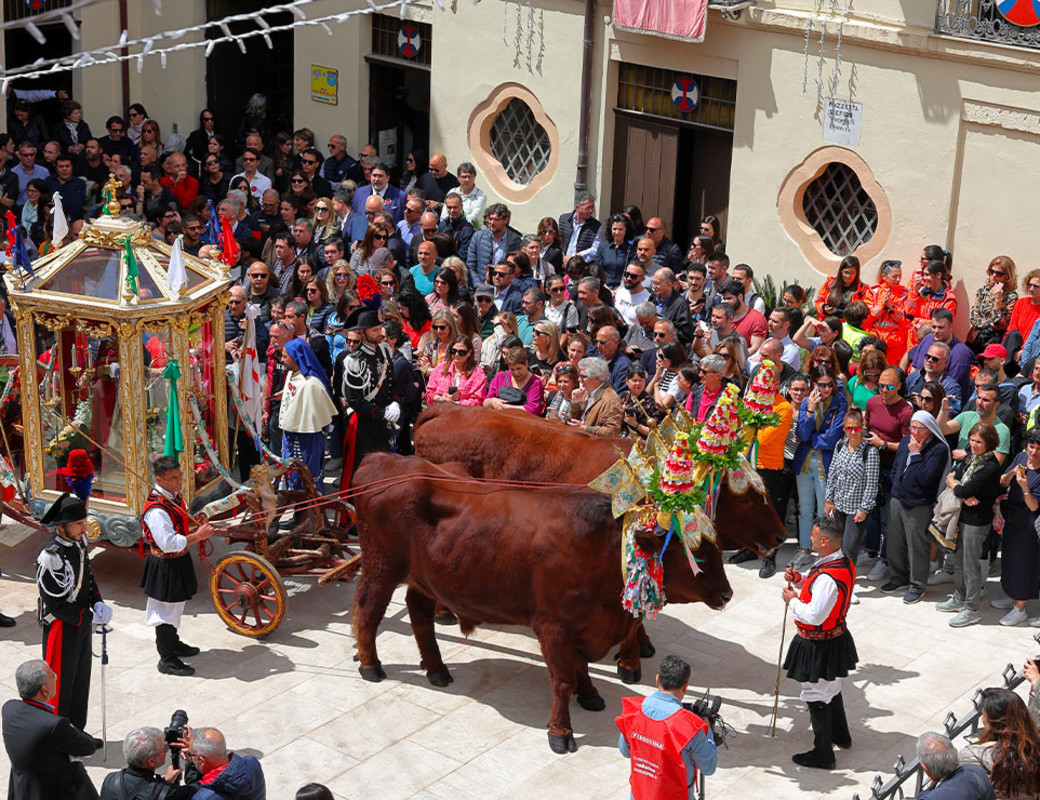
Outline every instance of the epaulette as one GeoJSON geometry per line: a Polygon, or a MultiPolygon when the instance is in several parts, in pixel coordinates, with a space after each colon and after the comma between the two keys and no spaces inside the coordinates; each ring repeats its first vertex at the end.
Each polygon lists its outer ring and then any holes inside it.
{"type": "Polygon", "coordinates": [[[56,544],[46,548],[41,551],[37,559],[37,564],[44,570],[51,572],[55,572],[61,569],[65,562],[61,557],[57,555],[56,544]]]}

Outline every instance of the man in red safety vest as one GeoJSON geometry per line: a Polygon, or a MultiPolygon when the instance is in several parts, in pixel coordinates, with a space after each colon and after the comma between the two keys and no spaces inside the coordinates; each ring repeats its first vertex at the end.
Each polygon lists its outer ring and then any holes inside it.
{"type": "Polygon", "coordinates": [[[678,656],[669,655],[662,659],[656,679],[657,691],[648,697],[623,697],[623,711],[615,720],[620,731],[619,748],[623,755],[631,759],[630,787],[633,800],[693,800],[698,769],[706,775],[714,774],[717,763],[717,750],[709,726],[703,719],[682,706],[681,701],[688,687],[691,671],[690,665],[678,656]]]}
{"type": "Polygon", "coordinates": [[[784,663],[788,677],[800,682],[802,687],[800,697],[809,707],[814,735],[814,749],[793,756],[793,761],[802,766],[826,769],[835,768],[833,744],[848,750],[852,743],[841,694],[841,679],[854,669],[858,660],[855,645],[846,623],[855,577],[855,565],[842,551],[843,525],[830,516],[815,519],[811,538],[812,548],[819,556],[804,577],[789,566],[784,574],[788,584],[781,594],[797,625],[797,635],[793,640],[784,663]]]}

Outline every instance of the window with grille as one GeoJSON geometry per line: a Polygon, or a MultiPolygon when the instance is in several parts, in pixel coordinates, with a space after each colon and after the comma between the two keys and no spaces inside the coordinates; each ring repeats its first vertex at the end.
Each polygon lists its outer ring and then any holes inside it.
{"type": "Polygon", "coordinates": [[[819,235],[829,250],[836,255],[843,257],[854,252],[873,237],[878,227],[878,211],[874,202],[864,189],[856,172],[846,164],[831,161],[820,175],[806,186],[803,198],[803,211],[806,219],[819,235]]]}
{"type": "Polygon", "coordinates": [[[550,139],[545,129],[538,123],[532,110],[524,101],[514,97],[495,118],[490,129],[489,142],[492,153],[501,164],[509,178],[516,183],[526,187],[548,164],[551,150],[550,139]]]}

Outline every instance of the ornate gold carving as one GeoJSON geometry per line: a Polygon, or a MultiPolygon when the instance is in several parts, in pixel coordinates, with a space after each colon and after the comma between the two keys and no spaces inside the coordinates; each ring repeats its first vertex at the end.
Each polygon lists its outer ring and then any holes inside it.
{"type": "Polygon", "coordinates": [[[94,517],[88,516],[85,521],[87,530],[86,537],[89,541],[96,541],[101,538],[102,530],[100,522],[94,517]]]}
{"type": "Polygon", "coordinates": [[[76,330],[94,338],[98,338],[109,335],[113,332],[114,328],[113,324],[105,322],[86,320],[77,318],[75,322],[76,330]]]}
{"type": "Polygon", "coordinates": [[[36,323],[50,331],[55,332],[72,326],[75,319],[73,312],[69,312],[59,317],[44,313],[35,313],[32,315],[36,323]]]}

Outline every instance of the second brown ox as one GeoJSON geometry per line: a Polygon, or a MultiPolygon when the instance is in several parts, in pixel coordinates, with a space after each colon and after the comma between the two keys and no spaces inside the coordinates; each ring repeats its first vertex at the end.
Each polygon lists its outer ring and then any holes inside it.
{"type": "MultiPolygon", "coordinates": [[[[479,624],[530,625],[538,639],[551,681],[553,700],[549,731],[549,746],[558,753],[576,750],[568,705],[573,693],[584,708],[597,711],[606,707],[589,676],[589,662],[603,658],[618,643],[624,660],[638,659],[638,621],[622,607],[621,536],[606,495],[586,489],[505,488],[473,479],[418,458],[372,452],[363,461],[355,477],[354,486],[376,484],[392,474],[397,479],[383,489],[361,491],[356,501],[363,564],[352,611],[362,677],[376,682],[386,677],[376,650],[376,632],[397,585],[407,584],[406,605],[427,677],[434,685],[445,686],[452,680],[436,641],[433,619],[436,604],[453,608],[466,635],[479,624]]],[[[669,603],[702,602],[720,609],[732,596],[718,549],[706,540],[696,552],[703,571],[695,577],[678,540],[673,538],[663,556],[664,588],[669,603]]],[[[645,534],[638,541],[651,552],[659,551],[664,539],[645,534]]]]}

